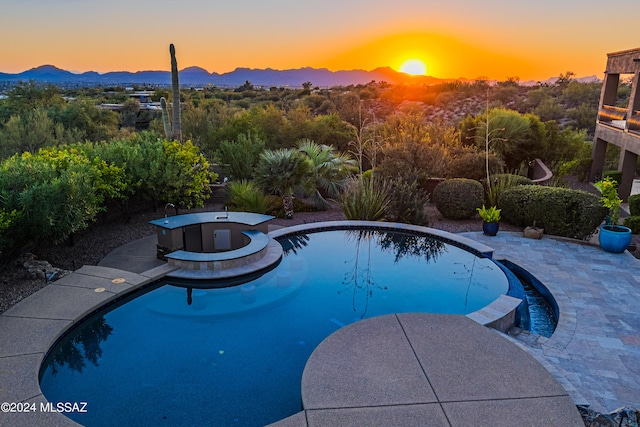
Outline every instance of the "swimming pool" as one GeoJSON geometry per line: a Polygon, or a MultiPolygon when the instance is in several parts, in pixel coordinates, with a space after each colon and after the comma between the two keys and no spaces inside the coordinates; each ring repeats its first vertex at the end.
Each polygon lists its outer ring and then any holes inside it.
{"type": "Polygon", "coordinates": [[[323,339],[341,327],[362,319],[388,313],[421,312],[466,314],[484,307],[508,290],[508,282],[503,272],[492,260],[478,256],[453,244],[424,235],[385,230],[353,229],[285,235],[279,239],[285,250],[284,258],[276,268],[253,280],[227,288],[228,282],[216,282],[214,288],[201,290],[202,283],[165,280],[96,313],[71,331],[52,349],[41,369],[41,388],[48,401],[88,402],[88,413],[71,414],[74,420],[86,425],[146,425],[166,422],[172,425],[264,425],[300,411],[300,380],[306,361],[313,350],[323,339]]]}

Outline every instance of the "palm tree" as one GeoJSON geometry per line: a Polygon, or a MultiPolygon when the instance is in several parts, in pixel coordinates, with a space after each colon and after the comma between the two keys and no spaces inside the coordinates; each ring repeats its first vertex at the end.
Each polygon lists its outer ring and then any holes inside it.
{"type": "Polygon", "coordinates": [[[255,181],[263,188],[267,191],[278,194],[282,197],[284,210],[285,214],[285,218],[289,219],[293,218],[294,211],[293,204],[293,193],[295,188],[299,186],[305,186],[312,175],[313,168],[310,161],[302,154],[298,151],[293,149],[280,149],[276,150],[265,150],[261,155],[256,168],[255,181]]]}
{"type": "Polygon", "coordinates": [[[324,210],[330,206],[325,197],[330,198],[337,198],[345,184],[345,180],[350,174],[352,170],[357,170],[357,162],[347,154],[341,153],[336,153],[332,146],[322,145],[316,143],[308,139],[303,139],[298,142],[298,150],[306,155],[313,167],[313,179],[308,183],[310,187],[305,189],[305,193],[310,197],[317,209],[324,210]]]}

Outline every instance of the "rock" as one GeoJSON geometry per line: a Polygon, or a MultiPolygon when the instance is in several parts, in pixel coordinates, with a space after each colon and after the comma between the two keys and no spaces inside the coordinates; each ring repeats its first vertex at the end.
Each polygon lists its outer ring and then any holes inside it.
{"type": "Polygon", "coordinates": [[[38,260],[36,256],[30,253],[24,253],[18,260],[26,271],[29,278],[34,279],[39,279],[49,281],[54,281],[69,274],[70,271],[54,267],[47,261],[43,260],[38,260]]]}
{"type": "Polygon", "coordinates": [[[640,410],[636,410],[632,408],[623,407],[615,410],[607,414],[600,413],[583,406],[577,406],[578,409],[582,417],[586,427],[639,427],[640,414],[640,410]]]}

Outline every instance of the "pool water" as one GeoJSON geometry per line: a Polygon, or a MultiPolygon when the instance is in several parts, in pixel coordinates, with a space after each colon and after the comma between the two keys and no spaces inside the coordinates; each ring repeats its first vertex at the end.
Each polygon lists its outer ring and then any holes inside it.
{"type": "Polygon", "coordinates": [[[503,272],[492,261],[429,237],[395,232],[364,230],[339,230],[296,235],[280,239],[286,253],[279,266],[258,278],[236,286],[199,289],[202,284],[161,282],[97,313],[72,330],[50,352],[41,370],[41,390],[50,402],[88,402],[86,413],[68,415],[84,425],[212,425],[262,425],[277,421],[301,410],[300,383],[305,364],[312,351],[322,340],[339,328],[362,319],[389,313],[418,312],[467,314],[483,307],[508,291],[508,282],[503,272]]]}

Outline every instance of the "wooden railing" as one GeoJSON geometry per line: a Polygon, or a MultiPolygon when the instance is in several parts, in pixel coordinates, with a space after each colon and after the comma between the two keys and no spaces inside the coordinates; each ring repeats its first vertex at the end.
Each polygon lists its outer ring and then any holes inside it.
{"type": "Polygon", "coordinates": [[[634,110],[632,116],[627,119],[627,127],[629,131],[638,132],[640,132],[640,110],[634,110]]]}
{"type": "Polygon", "coordinates": [[[604,122],[608,122],[622,120],[626,119],[627,112],[626,108],[617,107],[606,105],[599,109],[598,114],[598,120],[604,122]]]}

